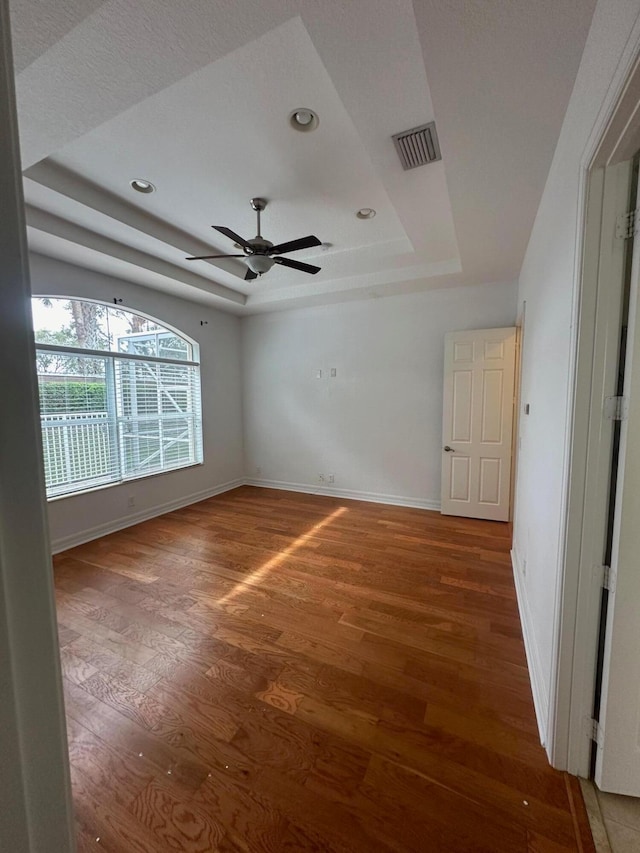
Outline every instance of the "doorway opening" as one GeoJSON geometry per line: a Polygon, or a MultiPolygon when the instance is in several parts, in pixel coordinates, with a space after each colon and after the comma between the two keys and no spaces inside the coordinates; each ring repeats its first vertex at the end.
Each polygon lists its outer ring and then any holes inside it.
{"type": "MultiPolygon", "coordinates": [[[[590,778],[595,778],[597,770],[598,748],[598,727],[600,722],[603,693],[603,679],[607,646],[607,618],[609,607],[609,599],[613,585],[612,570],[615,563],[612,559],[615,539],[616,505],[620,457],[622,424],[625,406],[625,377],[629,323],[629,311],[633,274],[633,259],[635,239],[635,211],[638,206],[638,173],[640,156],[637,152],[632,162],[629,196],[633,207],[626,232],[617,238],[624,240],[624,259],[621,286],[618,362],[615,380],[615,394],[608,404],[607,416],[613,419],[606,526],[603,559],[605,577],[602,585],[594,686],[593,715],[595,736],[592,740],[590,762],[590,778]]],[[[614,288],[621,282],[610,282],[614,288]]]]}
{"type": "Polygon", "coordinates": [[[585,778],[593,778],[601,790],[640,797],[640,717],[636,686],[640,691],[640,624],[635,613],[640,605],[640,573],[634,572],[634,535],[640,528],[640,465],[634,465],[640,451],[640,369],[640,317],[638,293],[640,274],[640,241],[637,237],[638,152],[640,147],[640,59],[633,68],[593,154],[584,162],[584,223],[581,280],[577,293],[576,317],[577,323],[573,414],[570,438],[570,466],[563,583],[549,750],[553,765],[585,778]]]}

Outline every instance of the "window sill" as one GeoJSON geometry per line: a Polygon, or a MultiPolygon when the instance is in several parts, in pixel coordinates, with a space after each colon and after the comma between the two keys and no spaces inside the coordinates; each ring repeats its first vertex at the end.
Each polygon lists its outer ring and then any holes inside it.
{"type": "Polygon", "coordinates": [[[121,480],[115,482],[71,492],[46,498],[47,503],[51,503],[88,494],[131,484],[140,481],[168,475],[181,471],[203,466],[205,462],[197,462],[191,464],[140,476],[121,480]]]}

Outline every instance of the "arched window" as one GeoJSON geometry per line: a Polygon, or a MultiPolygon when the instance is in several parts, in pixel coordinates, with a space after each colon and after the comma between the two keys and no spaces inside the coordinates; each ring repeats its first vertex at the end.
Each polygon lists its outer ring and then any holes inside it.
{"type": "Polygon", "coordinates": [[[35,334],[46,486],[49,498],[181,468],[202,462],[202,438],[199,357],[197,344],[185,335],[153,319],[101,302],[60,297],[35,297],[31,300],[35,334]]]}

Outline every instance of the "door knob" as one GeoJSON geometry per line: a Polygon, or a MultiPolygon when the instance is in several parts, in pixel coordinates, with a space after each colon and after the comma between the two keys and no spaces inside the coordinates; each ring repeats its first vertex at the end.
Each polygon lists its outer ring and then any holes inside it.
{"type": "Polygon", "coordinates": [[[455,452],[455,450],[448,445],[447,445],[445,446],[444,447],[444,451],[447,452],[455,452]]]}

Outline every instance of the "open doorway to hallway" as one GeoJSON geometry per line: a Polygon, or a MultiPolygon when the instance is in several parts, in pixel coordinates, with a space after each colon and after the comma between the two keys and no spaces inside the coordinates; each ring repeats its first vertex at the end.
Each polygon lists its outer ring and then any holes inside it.
{"type": "MultiPolygon", "coordinates": [[[[572,622],[570,596],[565,599],[561,633],[570,622],[574,656],[569,703],[559,702],[556,720],[569,720],[568,765],[579,775],[592,778],[596,787],[585,797],[614,851],[639,850],[640,846],[640,758],[638,706],[640,630],[636,614],[640,605],[640,578],[637,571],[640,510],[638,474],[640,407],[640,317],[638,293],[640,274],[640,247],[638,243],[638,158],[634,153],[640,145],[637,123],[633,119],[640,103],[640,74],[636,65],[589,168],[580,302],[565,585],[577,569],[577,609],[572,622]]],[[[571,655],[560,656],[559,673],[571,655]]]]}

